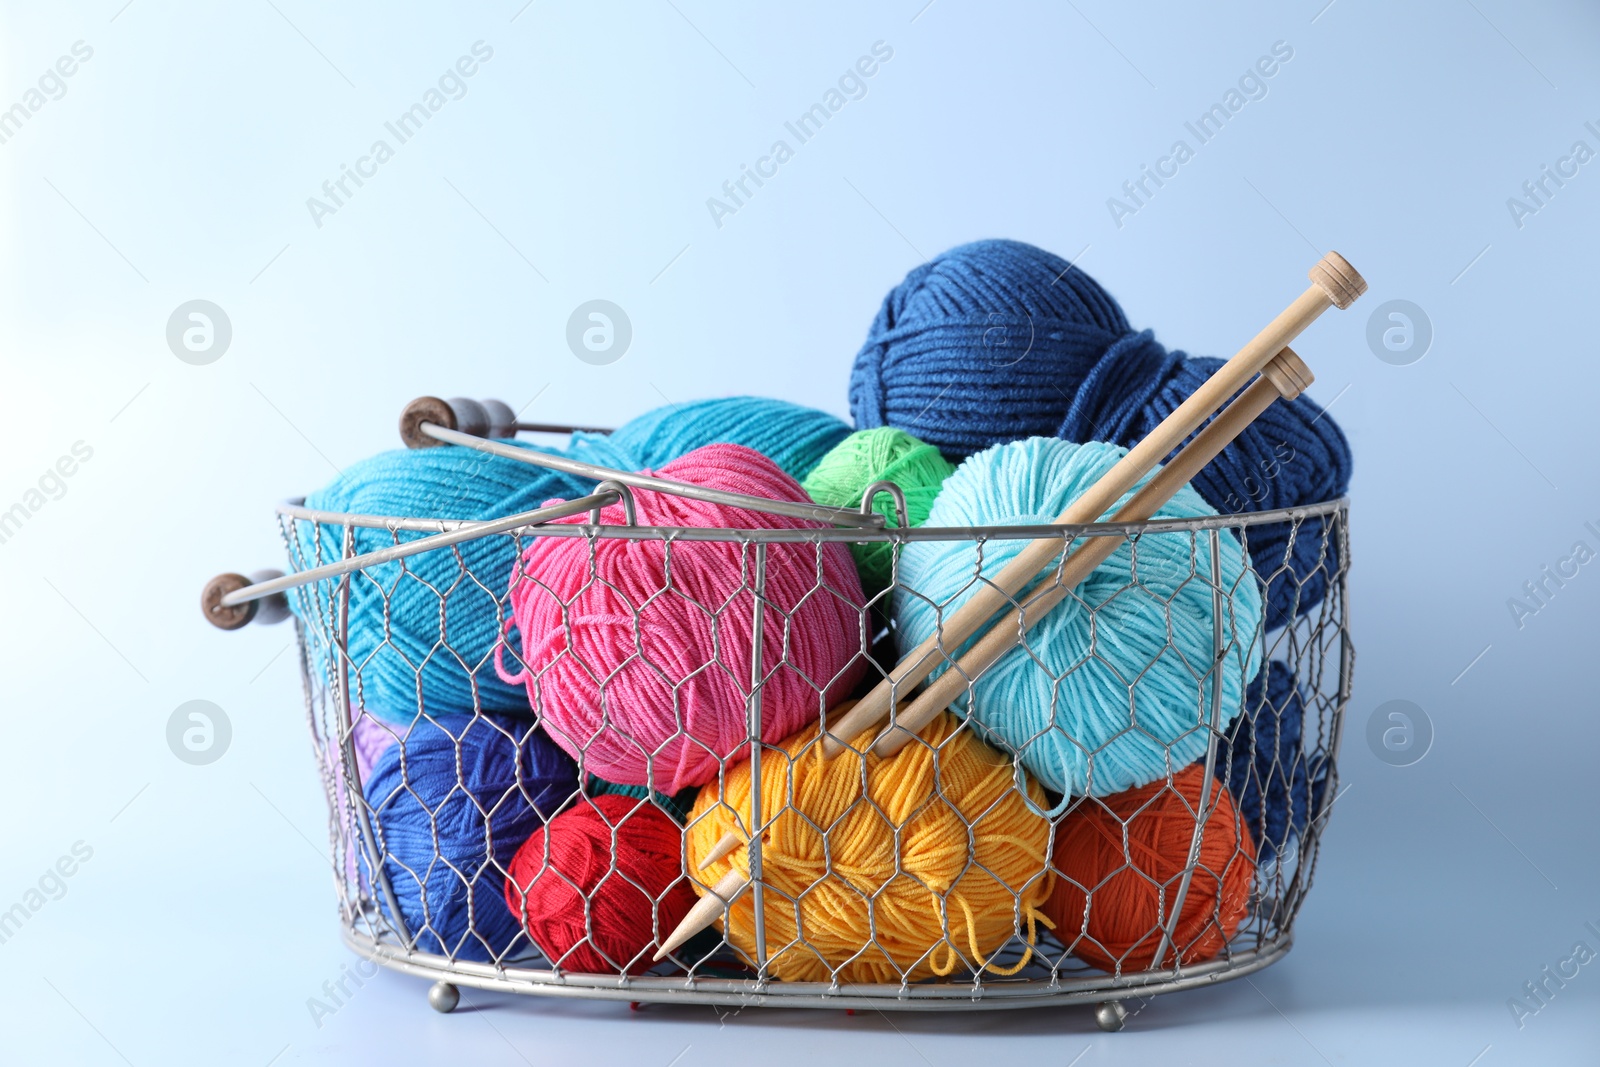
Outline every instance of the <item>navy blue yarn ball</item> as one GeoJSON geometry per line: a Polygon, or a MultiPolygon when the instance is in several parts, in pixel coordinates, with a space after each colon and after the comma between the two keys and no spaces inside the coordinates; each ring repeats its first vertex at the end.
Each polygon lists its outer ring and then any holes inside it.
{"type": "MultiPolygon", "coordinates": [[[[420,950],[481,962],[503,957],[521,935],[520,921],[505,905],[505,873],[519,847],[577,791],[577,766],[549,738],[528,723],[489,715],[418,718],[404,738],[382,752],[364,786],[364,796],[374,815],[374,830],[384,867],[406,923],[420,950]]],[[[373,889],[386,915],[390,911],[384,893],[373,889]]],[[[369,867],[363,851],[363,871],[369,867]]]]}
{"type": "MultiPolygon", "coordinates": [[[[1166,350],[1149,330],[1134,331],[1117,302],[1092,278],[1056,255],[1022,242],[989,239],[955,248],[912,270],[886,297],[856,358],[849,386],[850,409],[858,430],[891,425],[935,445],[953,462],[998,443],[1039,435],[1133,446],[1216,371],[1223,360],[1166,350]]],[[[1304,395],[1291,402],[1278,401],[1191,482],[1207,503],[1225,513],[1303,506],[1336,498],[1346,492],[1351,472],[1351,451],[1339,427],[1304,395]]],[[[1267,626],[1283,625],[1321,602],[1338,562],[1318,520],[1302,524],[1291,545],[1291,526],[1284,523],[1249,528],[1248,545],[1256,571],[1267,584],[1267,626]]]]}
{"type": "Polygon", "coordinates": [[[1224,781],[1257,847],[1258,858],[1264,863],[1285,850],[1306,830],[1312,811],[1322,803],[1331,761],[1326,753],[1302,751],[1307,698],[1292,672],[1282,661],[1270,661],[1247,688],[1244,710],[1220,743],[1215,768],[1216,777],[1224,781]]]}

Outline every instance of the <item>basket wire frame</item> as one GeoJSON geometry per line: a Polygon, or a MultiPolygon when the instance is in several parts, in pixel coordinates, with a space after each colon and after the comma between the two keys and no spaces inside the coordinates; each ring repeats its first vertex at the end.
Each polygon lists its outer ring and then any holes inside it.
{"type": "MultiPolygon", "coordinates": [[[[672,558],[702,540],[739,544],[756,650],[749,663],[745,744],[720,758],[721,770],[705,789],[718,789],[729,767],[747,761],[753,781],[748,839],[754,913],[754,952],[702,936],[639,976],[626,973],[637,960],[617,960],[611,973],[576,973],[522,932],[509,947],[492,945],[470,930],[491,959],[468,959],[462,943],[429,952],[441,940],[409,927],[390,878],[379,815],[364,797],[353,735],[358,721],[371,716],[362,675],[370,661],[352,658],[349,639],[352,588],[365,581],[383,599],[386,630],[392,593],[363,569],[292,589],[307,718],[330,815],[328,828],[333,877],[345,941],[358,953],[393,969],[437,980],[514,992],[648,1001],[948,1010],[1141,997],[1245,975],[1276,960],[1292,946],[1293,924],[1313,880],[1321,835],[1338,789],[1336,760],[1353,671],[1346,579],[1350,561],[1347,501],[1246,515],[1065,527],[767,531],[664,528],[571,523],[538,528],[538,534],[587,540],[591,564],[600,539],[660,541],[667,560],[665,595],[688,596],[672,582],[672,558]],[[764,627],[781,625],[786,653],[794,634],[788,617],[765,596],[770,546],[815,553],[816,596],[845,594],[825,587],[821,557],[829,542],[893,542],[893,585],[859,608],[866,690],[894,667],[893,643],[886,638],[891,594],[921,595],[901,586],[899,551],[914,540],[956,540],[973,544],[977,560],[966,586],[984,582],[990,542],[1049,537],[1065,548],[1077,537],[1098,532],[1129,535],[1134,592],[1144,592],[1139,542],[1153,533],[1182,534],[1189,542],[1187,573],[1162,577],[1205,586],[1213,608],[1212,661],[1196,671],[1196,731],[1205,731],[1204,783],[1187,863],[1176,885],[1162,886],[1155,960],[1143,970],[1098,971],[1073,953],[1085,930],[1042,930],[1030,947],[1018,885],[1011,941],[987,959],[972,959],[945,922],[947,942],[961,962],[949,976],[930,980],[909,977],[919,960],[904,960],[900,981],[868,984],[843,980],[835,959],[829,981],[780,981],[772,975],[767,908],[800,906],[762,881],[762,832],[784,813],[761,811],[762,763],[791,758],[779,746],[761,741],[762,692],[775,665],[762,662],[764,627]],[[1255,871],[1248,917],[1214,958],[1185,963],[1174,935],[1194,877],[1220,877],[1199,865],[1203,828],[1225,789],[1223,663],[1230,657],[1277,662],[1291,670],[1305,713],[1300,745],[1263,769],[1255,760],[1246,775],[1267,804],[1275,785],[1295,804],[1295,782],[1303,771],[1308,811],[1304,829],[1274,843],[1277,854],[1255,871]],[[1224,584],[1220,540],[1235,537],[1250,551],[1252,532],[1270,522],[1288,526],[1287,548],[1274,548],[1276,568],[1245,567],[1238,583],[1253,583],[1265,604],[1268,587],[1287,582],[1295,608],[1292,625],[1249,633],[1229,633],[1235,587],[1224,584]],[[1326,589],[1317,603],[1299,611],[1300,590],[1314,580],[1326,589]]],[[[356,556],[358,529],[397,545],[461,525],[450,519],[343,515],[312,511],[296,500],[278,507],[280,530],[296,573],[334,562],[328,537],[308,532],[335,530],[341,560],[356,556]]],[[[466,589],[493,597],[504,619],[510,613],[505,574],[472,574],[458,544],[430,551],[453,554],[455,570],[450,584],[429,586],[442,605],[466,589]]],[[[1269,704],[1269,686],[1248,686],[1241,716],[1257,720],[1289,710],[1269,704]]],[[[508,874],[491,853],[489,863],[476,873],[455,869],[465,891],[469,877],[487,883],[496,898],[508,874]]],[[[472,669],[446,641],[441,638],[428,655],[472,669]]],[[[487,535],[508,539],[519,559],[533,532],[518,530],[487,535]]],[[[562,809],[594,793],[580,757],[577,789],[562,809]]],[[[1053,825],[1100,799],[1067,797],[1053,825]]],[[[411,558],[398,561],[398,582],[421,582],[411,558]]],[[[798,916],[799,944],[777,945],[777,952],[812,950],[798,916]]],[[[708,889],[684,854],[680,877],[708,889]]],[[[434,718],[420,700],[422,663],[417,663],[419,722],[434,718]]],[[[540,726],[540,708],[533,706],[518,731],[540,726]]],[[[1037,814],[1048,815],[1029,800],[1016,762],[1016,788],[1037,814]]],[[[735,597],[720,605],[699,605],[708,612],[735,610],[735,597]]],[[[1185,768],[1168,754],[1167,781],[1185,768]]],[[[507,644],[501,653],[522,668],[518,649],[507,644]]],[[[819,714],[829,679],[816,679],[819,714]]],[[[408,727],[385,725],[401,741],[408,727]]],[[[664,808],[652,781],[650,804],[664,808]]],[[[1091,914],[1095,887],[1083,886],[1091,914]]],[[[386,631],[382,648],[399,656],[386,631]]],[[[974,718],[962,728],[987,733],[974,718]]],[[[722,669],[708,650],[706,669],[722,669]]],[[[1065,877],[1051,867],[1035,877],[1065,877]]],[[[657,944],[672,931],[656,929],[657,944]]]]}

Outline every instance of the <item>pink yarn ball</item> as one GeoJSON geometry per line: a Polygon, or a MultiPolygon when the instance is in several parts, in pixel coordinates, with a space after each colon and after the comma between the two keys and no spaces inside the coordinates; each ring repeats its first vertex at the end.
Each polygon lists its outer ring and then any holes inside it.
{"type": "MultiPolygon", "coordinates": [[[[534,539],[511,577],[507,642],[521,650],[521,670],[501,648],[496,667],[507,682],[523,682],[548,734],[590,773],[617,784],[648,785],[668,795],[715,778],[721,758],[745,759],[746,711],[753,647],[753,544],[543,537],[534,539]]],[[[802,728],[848,693],[864,668],[863,590],[846,545],[831,542],[818,549],[816,544],[772,544],[767,551],[763,642],[762,740],[774,743],[802,728]]],[[[778,500],[809,502],[800,485],[762,454],[738,445],[716,444],[693,450],[654,472],[663,478],[778,500]]],[[[823,524],[636,489],[637,523],[650,526],[767,529],[821,528],[823,524]]],[[[625,517],[621,504],[604,509],[603,522],[621,525],[625,517]]],[[[586,523],[588,516],[573,516],[563,522],[586,523]]]]}

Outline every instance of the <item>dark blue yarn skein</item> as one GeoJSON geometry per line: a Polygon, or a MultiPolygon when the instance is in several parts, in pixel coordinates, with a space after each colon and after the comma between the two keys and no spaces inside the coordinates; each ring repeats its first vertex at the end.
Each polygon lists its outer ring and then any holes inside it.
{"type": "MultiPolygon", "coordinates": [[[[383,864],[408,928],[419,949],[480,962],[502,957],[521,934],[521,924],[505,904],[505,874],[519,847],[577,791],[577,766],[548,737],[526,722],[481,715],[417,719],[402,741],[384,750],[364,785],[364,795],[375,815],[374,828],[383,864]]],[[[374,890],[381,907],[389,913],[384,893],[374,890]]],[[[370,870],[363,851],[363,870],[370,870]]]]}
{"type": "Polygon", "coordinates": [[[1302,751],[1306,697],[1292,672],[1282,661],[1270,660],[1247,688],[1244,709],[1219,746],[1214,774],[1224,781],[1257,847],[1258,858],[1264,863],[1288,848],[1304,831],[1314,808],[1322,803],[1329,767],[1329,757],[1302,751]]]}
{"type": "MultiPolygon", "coordinates": [[[[856,358],[849,386],[850,409],[858,429],[892,425],[936,446],[954,462],[992,445],[1033,436],[1057,436],[1077,442],[1104,440],[1131,448],[1222,365],[1223,360],[1166,350],[1149,330],[1133,331],[1116,301],[1093,279],[1058,256],[1019,241],[989,240],[959,246],[912,270],[886,297],[856,358]]],[[[1191,482],[1207,503],[1226,513],[1308,505],[1339,497],[1348,489],[1352,456],[1342,432],[1314,401],[1304,397],[1275,403],[1191,482]]],[[[1267,587],[1267,626],[1282,626],[1319,603],[1338,564],[1319,521],[1308,521],[1292,537],[1289,523],[1252,527],[1247,535],[1252,562],[1267,587]]]]}

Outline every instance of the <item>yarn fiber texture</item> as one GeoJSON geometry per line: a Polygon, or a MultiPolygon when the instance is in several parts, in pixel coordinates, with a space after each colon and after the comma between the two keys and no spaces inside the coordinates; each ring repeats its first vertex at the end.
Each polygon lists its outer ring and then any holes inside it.
{"type": "MultiPolygon", "coordinates": [[[[360,827],[348,788],[348,778],[342,752],[336,746],[338,737],[330,738],[330,750],[327,755],[328,767],[334,790],[334,807],[346,843],[344,860],[347,883],[360,886],[365,891],[371,888],[366,866],[358,861],[357,854],[361,839],[360,827]]],[[[360,782],[368,781],[378,757],[399,739],[395,728],[384,724],[372,715],[360,713],[358,709],[352,709],[351,745],[360,782]]]]}
{"type": "Polygon", "coordinates": [[[695,788],[691,787],[670,796],[641,785],[622,785],[609,782],[590,774],[586,779],[586,792],[590,798],[613,796],[649,801],[681,826],[685,822],[698,794],[695,788]]]}
{"type": "MultiPolygon", "coordinates": [[[[439,715],[472,713],[475,709],[499,712],[526,711],[526,699],[520,688],[503,683],[494,673],[491,656],[500,639],[505,577],[517,558],[518,541],[498,534],[372,566],[351,575],[347,636],[354,696],[371,713],[402,727],[422,712],[439,715]]],[[[551,497],[571,497],[589,492],[592,482],[458,446],[388,451],[353,464],[328,485],[307,497],[307,508],[383,516],[486,520],[536,508],[551,497]]],[[[342,525],[295,522],[301,569],[341,559],[342,525]]],[[[305,622],[313,641],[334,628],[327,615],[334,582],[323,583],[313,602],[291,594],[289,603],[305,622]]],[[[363,553],[422,538],[428,534],[357,527],[353,528],[354,552],[363,553]]]]}
{"type": "MultiPolygon", "coordinates": [[[[992,962],[999,950],[1017,934],[1032,946],[1051,882],[1046,870],[1051,825],[1040,812],[1045,798],[1037,783],[1027,779],[1024,796],[1009,758],[980,741],[954,717],[943,713],[921,733],[928,743],[909,745],[888,759],[866,754],[875,730],[863,732],[850,749],[828,762],[821,759],[818,725],[809,726],[764,758],[761,808],[770,824],[762,839],[765,927],[771,973],[781,980],[880,983],[949,975],[961,968],[1013,974],[1027,962],[1003,969],[992,962]]],[[[686,835],[690,871],[727,831],[748,837],[752,783],[747,762],[727,772],[721,792],[714,783],[701,790],[686,835]]],[[[735,898],[724,934],[731,944],[752,960],[755,954],[753,893],[735,898]]],[[[709,887],[734,867],[748,875],[748,851],[741,848],[694,876],[709,887]]]]}
{"type": "Polygon", "coordinates": [[[404,729],[386,725],[370,713],[362,714],[354,711],[351,736],[357,768],[363,783],[369,779],[379,757],[386,750],[397,742],[404,729]]]}
{"type": "MultiPolygon", "coordinates": [[[[780,400],[749,396],[738,396],[664,405],[628,422],[609,435],[608,447],[632,462],[606,464],[631,469],[660,468],[694,450],[710,444],[736,444],[761,452],[797,481],[806,477],[828,451],[850,433],[850,427],[842,420],[828,413],[780,400]]],[[[599,435],[574,434],[574,444],[587,441],[599,435]]]]}
{"type": "MultiPolygon", "coordinates": [[[[1117,302],[1089,276],[1056,255],[1018,241],[987,240],[957,247],[914,269],[887,295],[854,362],[849,389],[851,413],[858,429],[895,425],[936,446],[954,461],[999,443],[1035,436],[1057,436],[1076,442],[1101,440],[1132,447],[1213,374],[1223,361],[1165,349],[1149,330],[1134,331],[1117,302]]],[[[1335,423],[1309,396],[1277,401],[1192,481],[1201,496],[1221,512],[1259,511],[1324,502],[1346,492],[1352,467],[1349,445],[1335,423]]],[[[1250,553],[1263,580],[1277,573],[1269,588],[1268,616],[1273,626],[1286,623],[1319,603],[1339,562],[1324,546],[1320,519],[1303,524],[1296,538],[1287,523],[1249,529],[1250,553]]]]}
{"type": "MultiPolygon", "coordinates": [[[[669,795],[715,777],[722,760],[747,756],[747,707],[754,648],[754,546],[747,543],[541,537],[531,542],[511,576],[508,642],[520,651],[520,665],[497,655],[502,679],[522,683],[547,732],[592,774],[621,785],[646,785],[669,795]]],[[[762,739],[774,742],[796,731],[849,692],[864,668],[863,596],[850,554],[843,544],[772,544],[767,548],[762,645],[762,739]]],[[[665,478],[779,500],[806,502],[800,486],[764,455],[737,445],[707,445],[667,464],[658,472],[665,478]]],[[[817,528],[822,524],[650,491],[634,491],[640,525],[777,530],[817,528]]],[[[621,524],[625,517],[620,503],[603,511],[603,522],[621,524]]]]}
{"type": "MultiPolygon", "coordinates": [[[[1125,973],[1149,968],[1176,903],[1199,817],[1205,772],[1193,766],[1178,773],[1171,783],[1164,780],[1098,801],[1089,800],[1063,818],[1055,830],[1054,865],[1059,876],[1044,908],[1055,925],[1054,934],[1076,955],[1104,971],[1125,973]]],[[[1163,952],[1162,967],[1173,966],[1175,952],[1186,966],[1216,957],[1247,916],[1250,889],[1255,870],[1255,848],[1225,789],[1212,788],[1213,808],[1206,820],[1198,857],[1169,947],[1163,952]]]]}
{"type": "MultiPolygon", "coordinates": [[[[521,929],[517,917],[505,906],[504,883],[511,860],[530,835],[578,789],[574,762],[528,723],[481,715],[417,719],[401,742],[387,747],[378,757],[363,792],[374,814],[374,830],[383,864],[406,923],[420,950],[481,962],[502,958],[513,948],[521,929]]],[[[387,914],[388,903],[382,892],[375,894],[387,914]]]]}
{"type": "MultiPolygon", "coordinates": [[[[1141,536],[1135,545],[1125,542],[1017,645],[979,676],[955,705],[983,724],[986,739],[1008,747],[1051,792],[1106,796],[1162,778],[1205,754],[1215,685],[1210,537],[1176,532],[1141,536]]],[[[1054,438],[1034,438],[994,447],[967,459],[946,482],[929,515],[930,526],[1049,523],[1126,454],[1123,448],[1103,443],[1080,445],[1054,438]]],[[[995,576],[1028,542],[921,541],[905,546],[893,608],[902,655],[939,632],[941,620],[971,597],[979,574],[995,576]]],[[[1239,715],[1246,683],[1260,662],[1261,600],[1241,544],[1227,535],[1219,537],[1224,643],[1220,727],[1239,715]]],[[[1204,517],[1215,512],[1187,485],[1156,513],[1159,518],[1204,517]]],[[[1034,586],[1053,579],[1048,569],[1034,586]]]]}
{"type": "MultiPolygon", "coordinates": [[[[854,432],[826,454],[802,484],[809,496],[819,504],[841,507],[859,506],[865,487],[881,479],[893,480],[903,491],[909,526],[923,525],[940,488],[955,468],[937,449],[892,426],[854,432]]],[[[887,542],[851,543],[850,547],[868,597],[873,597],[889,587],[892,581],[897,546],[887,542]]],[[[878,493],[872,505],[891,529],[899,526],[894,500],[888,494],[878,493]]]]}
{"type": "Polygon", "coordinates": [[[534,832],[513,858],[504,889],[506,907],[522,922],[531,940],[551,962],[569,971],[599,974],[638,974],[651,967],[650,951],[670,934],[693,906],[696,897],[682,873],[682,834],[680,826],[647,802],[618,795],[606,795],[580,801],[534,832]]]}
{"type": "Polygon", "coordinates": [[[1306,830],[1313,807],[1321,804],[1331,760],[1302,750],[1307,695],[1286,664],[1273,660],[1266,663],[1247,690],[1245,710],[1220,742],[1214,773],[1225,780],[1242,819],[1257,844],[1258,858],[1264,864],[1289,847],[1306,830]]]}

